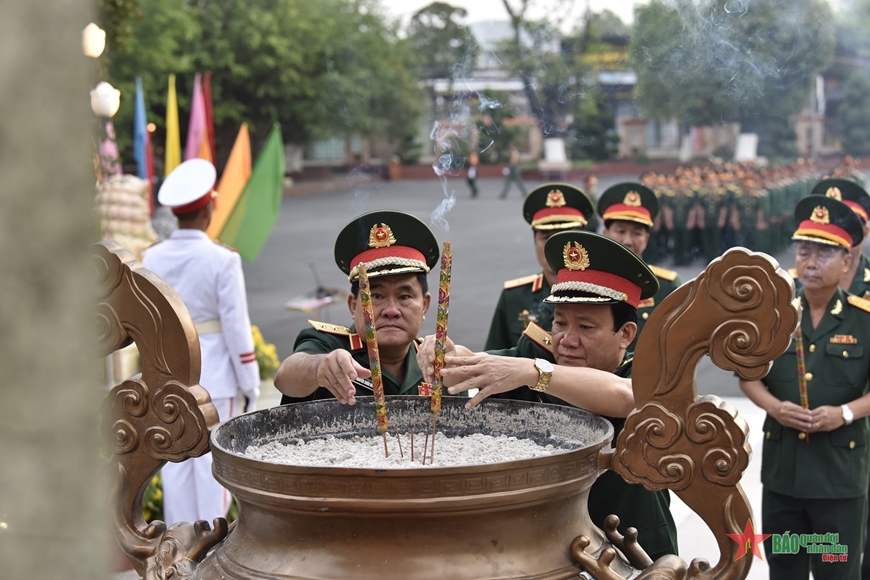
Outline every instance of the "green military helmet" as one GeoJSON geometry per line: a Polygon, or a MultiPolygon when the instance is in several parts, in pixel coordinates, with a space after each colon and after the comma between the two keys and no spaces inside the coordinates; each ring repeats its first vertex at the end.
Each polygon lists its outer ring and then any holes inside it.
{"type": "Polygon", "coordinates": [[[593,205],[588,195],[583,190],[566,183],[547,183],[536,188],[529,193],[524,201],[523,210],[524,217],[534,230],[557,230],[579,228],[585,227],[594,214],[593,205]]]}
{"type": "Polygon", "coordinates": [[[352,283],[358,276],[358,267],[365,263],[369,277],[408,273],[427,273],[438,263],[439,251],[437,240],[426,224],[414,216],[403,212],[391,210],[381,210],[366,213],[356,218],[343,228],[336,239],[334,253],[336,263],[352,283]]]}
{"type": "Polygon", "coordinates": [[[795,208],[794,215],[798,227],[791,239],[805,241],[850,248],[861,243],[863,236],[863,228],[860,220],[854,211],[844,203],[834,198],[825,196],[811,195],[800,200],[795,208]]]}
{"type": "Polygon", "coordinates": [[[551,290],[551,295],[543,301],[550,303],[575,303],[606,304],[624,302],[636,309],[641,301],[655,295],[659,288],[659,281],[647,265],[635,254],[619,242],[592,232],[578,231],[555,233],[545,244],[545,256],[550,266],[557,274],[557,279],[551,290]]]}
{"type": "Polygon", "coordinates": [[[598,202],[598,213],[606,223],[611,220],[625,220],[643,224],[649,227],[653,225],[659,211],[659,204],[655,193],[649,188],[640,183],[624,182],[612,186],[603,192],[598,202]]]}
{"type": "Polygon", "coordinates": [[[865,224],[870,220],[870,194],[859,185],[853,181],[845,179],[835,178],[826,178],[817,183],[812,189],[811,194],[824,195],[841,201],[851,208],[865,224]]]}

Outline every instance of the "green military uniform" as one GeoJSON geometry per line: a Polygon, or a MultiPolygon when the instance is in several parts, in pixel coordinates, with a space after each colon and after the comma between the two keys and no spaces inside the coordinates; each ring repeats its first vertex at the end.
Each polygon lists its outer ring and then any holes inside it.
{"type": "Polygon", "coordinates": [[[719,187],[717,183],[706,184],[702,190],[700,199],[703,210],[703,219],[701,225],[701,241],[705,258],[708,263],[720,255],[722,242],[722,227],[720,223],[727,199],[725,188],[719,187]]]}
{"type": "MultiPolygon", "coordinates": [[[[620,517],[618,529],[623,535],[628,527],[637,527],[639,543],[654,561],[665,554],[678,554],[677,529],[670,510],[670,495],[668,490],[652,492],[644,489],[642,485],[626,483],[616,472],[608,471],[600,475],[591,488],[588,500],[588,509],[591,520],[598,528],[603,528],[605,518],[612,513],[620,517]]],[[[540,358],[556,363],[552,353],[549,333],[531,323],[516,347],[493,352],[489,354],[535,359],[540,358]]],[[[526,386],[498,395],[499,398],[538,402],[567,406],[571,404],[544,392],[537,392],[526,386]]],[[[631,378],[632,356],[626,353],[623,363],[615,373],[618,377],[631,378]]],[[[605,417],[614,427],[613,446],[624,425],[626,419],[605,417]]]]}
{"type": "Polygon", "coordinates": [[[651,298],[641,301],[638,307],[637,334],[629,349],[634,348],[647,320],[652,314],[655,309],[666,297],[682,284],[677,272],[658,267],[651,264],[649,267],[656,276],[659,282],[659,291],[651,298]]]}
{"type": "Polygon", "coordinates": [[[516,345],[528,323],[533,322],[544,328],[551,329],[553,318],[553,306],[542,302],[550,293],[550,286],[543,273],[506,281],[494,313],[485,346],[485,350],[506,349],[516,345]]]}
{"type": "Polygon", "coordinates": [[[865,254],[861,253],[859,265],[848,291],[852,294],[859,296],[865,299],[870,299],[870,260],[865,254]]]}
{"type": "MultiPolygon", "coordinates": [[[[369,369],[370,363],[365,343],[357,334],[352,324],[350,328],[333,324],[309,321],[313,328],[304,329],[297,337],[294,346],[294,353],[301,352],[314,355],[328,354],[336,350],[345,350],[351,353],[352,358],[363,367],[369,369]]],[[[422,372],[417,363],[416,356],[416,343],[411,343],[405,362],[405,379],[400,382],[388,369],[381,367],[385,395],[408,395],[419,394],[417,389],[424,380],[422,372]]],[[[303,398],[296,398],[283,395],[280,404],[286,404],[307,401],[334,398],[333,394],[325,387],[319,387],[310,395],[303,398]]],[[[372,395],[362,390],[359,395],[372,395]]]]}
{"type": "Polygon", "coordinates": [[[672,209],[673,215],[673,256],[675,265],[687,265],[691,260],[691,232],[688,228],[691,213],[695,205],[695,192],[685,187],[679,186],[669,201],[669,205],[672,209]]]}
{"type": "MultiPolygon", "coordinates": [[[[830,432],[813,433],[807,439],[802,433],[782,425],[768,414],[764,424],[765,439],[762,454],[762,483],[764,487],[762,511],[763,533],[839,533],[840,544],[850,546],[848,563],[821,563],[821,556],[813,554],[813,573],[816,578],[828,578],[824,571],[842,568],[837,577],[856,578],[864,539],[867,489],[870,484],[870,457],[868,453],[868,420],[864,417],[830,432]],[[812,527],[803,513],[794,515],[795,506],[809,510],[817,520],[812,527]]],[[[870,373],[870,302],[859,301],[838,288],[817,328],[813,329],[806,302],[801,326],[807,375],[808,399],[811,408],[827,405],[840,406],[865,394],[870,373]]],[[[793,341],[784,355],[775,360],[770,371],[762,381],[777,399],[800,404],[796,345],[793,341]]],[[[772,554],[772,538],[764,542],[771,565],[771,579],[791,580],[808,577],[807,561],[800,556],[772,554]]]]}
{"type": "MultiPolygon", "coordinates": [[[[484,350],[509,348],[515,346],[527,324],[533,322],[548,330],[552,327],[553,307],[543,302],[550,293],[550,285],[543,273],[526,276],[505,282],[493,316],[484,350]]],[[[546,183],[532,190],[523,203],[523,217],[529,223],[536,236],[540,233],[549,233],[586,228],[594,212],[592,201],[585,192],[567,183],[546,183]]]]}
{"type": "MultiPolygon", "coordinates": [[[[659,215],[659,201],[653,190],[639,183],[626,182],[617,184],[607,189],[602,195],[598,205],[598,212],[603,218],[606,225],[615,222],[628,222],[643,225],[649,232],[659,215]]],[[[650,265],[649,268],[658,280],[658,291],[654,296],[640,301],[637,308],[638,314],[638,330],[634,340],[627,350],[633,351],[643,326],[658,304],[679,286],[680,282],[677,272],[650,265]]],[[[609,230],[605,230],[604,235],[611,237],[609,230]]]]}
{"type": "MultiPolygon", "coordinates": [[[[771,537],[765,542],[772,580],[795,580],[808,578],[811,570],[814,578],[858,578],[864,544],[867,513],[867,491],[870,484],[869,427],[867,417],[851,420],[851,407],[843,407],[844,424],[832,431],[807,434],[781,424],[770,414],[765,419],[762,458],[762,532],[766,534],[839,534],[837,543],[848,550],[847,561],[825,562],[823,555],[801,549],[794,553],[774,553],[775,541],[771,537]]],[[[866,394],[870,372],[870,302],[848,294],[836,285],[822,316],[814,329],[809,306],[801,290],[799,294],[803,308],[800,330],[784,354],[774,361],[768,375],[761,380],[773,397],[813,409],[824,406],[843,406],[866,394]],[[806,399],[801,400],[802,379],[806,389],[806,399]]],[[[791,239],[846,250],[861,241],[863,234],[860,219],[850,207],[833,197],[813,195],[800,201],[794,211],[797,228],[791,239]]]]}

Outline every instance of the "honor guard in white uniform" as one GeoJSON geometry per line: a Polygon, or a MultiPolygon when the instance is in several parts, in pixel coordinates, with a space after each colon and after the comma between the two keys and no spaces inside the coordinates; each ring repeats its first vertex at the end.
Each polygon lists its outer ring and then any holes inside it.
{"type": "MultiPolygon", "coordinates": [[[[245,396],[254,405],[259,397],[259,373],[248,311],[244,278],[239,253],[211,240],[205,232],[211,220],[214,205],[216,170],[207,160],[193,159],[181,164],[166,178],[157,196],[162,205],[170,207],[179,220],[179,227],[168,239],[145,250],[142,260],[143,265],[164,279],[179,295],[187,307],[199,334],[202,361],[200,383],[209,393],[222,422],[243,412],[245,396]]],[[[182,521],[212,520],[225,515],[229,506],[229,493],[213,478],[211,453],[182,463],[167,463],[162,470],[164,497],[164,519],[167,525],[182,521]]]]}

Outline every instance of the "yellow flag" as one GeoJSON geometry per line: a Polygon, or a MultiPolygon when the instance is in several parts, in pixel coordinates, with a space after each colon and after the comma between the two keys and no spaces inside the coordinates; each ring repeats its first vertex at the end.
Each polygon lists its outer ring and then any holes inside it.
{"type": "Polygon", "coordinates": [[[166,138],[165,149],[164,178],[170,174],[172,170],[181,163],[181,154],[180,133],[178,115],[178,110],[174,74],[169,74],[169,81],[166,117],[166,138]]]}
{"type": "Polygon", "coordinates": [[[211,239],[215,239],[219,236],[243,192],[252,172],[252,165],[250,139],[247,124],[243,123],[238,134],[217,188],[219,196],[216,200],[215,209],[207,233],[211,239]]]}

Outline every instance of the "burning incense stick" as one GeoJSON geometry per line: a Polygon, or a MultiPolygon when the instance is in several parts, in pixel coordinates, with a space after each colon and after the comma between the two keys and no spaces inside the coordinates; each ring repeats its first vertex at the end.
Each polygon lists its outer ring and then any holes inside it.
{"type": "Polygon", "coordinates": [[[386,434],[388,427],[388,423],[379,355],[369,281],[366,265],[359,265],[359,293],[363,310],[363,315],[371,375],[372,387],[375,401],[378,429],[382,432],[384,439],[385,456],[389,455],[387,447],[386,434]]]}
{"type": "Polygon", "coordinates": [[[432,451],[430,455],[430,464],[434,459],[434,451],[437,416],[441,408],[442,389],[443,385],[441,370],[443,369],[446,350],[447,331],[452,263],[452,251],[450,242],[445,241],[443,245],[439,286],[438,306],[436,324],[436,334],[433,389],[430,401],[430,407],[433,413],[432,444],[432,451]]]}

